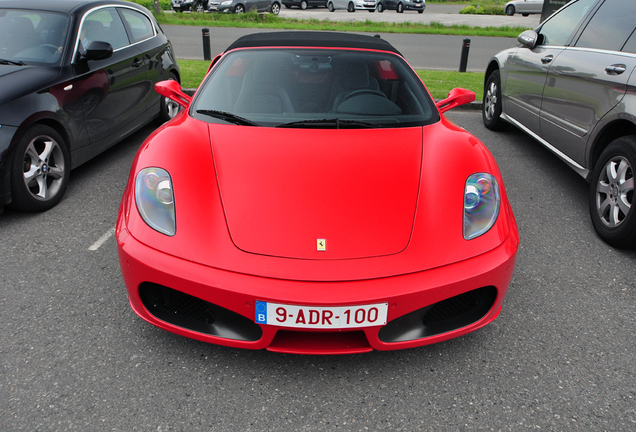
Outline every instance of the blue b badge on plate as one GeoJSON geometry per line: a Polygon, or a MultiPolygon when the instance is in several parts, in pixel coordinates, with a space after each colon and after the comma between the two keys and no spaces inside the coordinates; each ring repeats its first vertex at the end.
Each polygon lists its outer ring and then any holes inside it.
{"type": "Polygon", "coordinates": [[[261,324],[267,324],[267,302],[255,301],[255,322],[261,324]]]}

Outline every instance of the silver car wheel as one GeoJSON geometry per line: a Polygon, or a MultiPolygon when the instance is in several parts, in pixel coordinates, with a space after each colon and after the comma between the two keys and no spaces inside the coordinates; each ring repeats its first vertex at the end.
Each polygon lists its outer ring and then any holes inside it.
{"type": "Polygon", "coordinates": [[[498,102],[497,96],[498,90],[496,82],[492,81],[491,80],[490,84],[486,90],[486,94],[484,100],[484,111],[485,115],[488,120],[492,120],[495,114],[495,110],[498,102]]]}
{"type": "Polygon", "coordinates": [[[166,97],[164,97],[164,101],[167,113],[168,118],[171,119],[175,117],[177,115],[180,110],[180,105],[176,102],[166,97]]]}
{"type": "Polygon", "coordinates": [[[596,186],[596,209],[601,221],[608,227],[612,228],[620,226],[626,218],[630,212],[633,200],[634,184],[634,176],[633,169],[626,158],[618,156],[609,160],[604,167],[603,172],[596,186]]]}
{"type": "Polygon", "coordinates": [[[58,194],[63,186],[65,170],[65,160],[62,150],[56,140],[49,136],[35,136],[28,145],[24,154],[22,164],[23,179],[26,187],[33,199],[46,201],[58,194]]]}

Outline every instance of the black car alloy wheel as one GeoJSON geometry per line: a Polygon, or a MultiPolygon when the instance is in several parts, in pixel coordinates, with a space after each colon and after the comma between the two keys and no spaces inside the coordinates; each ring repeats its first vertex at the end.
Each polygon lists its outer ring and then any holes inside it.
{"type": "Polygon", "coordinates": [[[53,207],[60,201],[66,189],[69,179],[70,163],[68,150],[62,137],[51,127],[43,125],[35,125],[26,131],[17,144],[12,160],[11,173],[11,186],[12,200],[11,207],[23,211],[43,211],[53,207]]]}
{"type": "Polygon", "coordinates": [[[593,224],[599,236],[607,243],[618,248],[636,248],[636,211],[632,209],[634,202],[634,170],[636,166],[636,136],[626,136],[614,140],[603,152],[595,167],[590,188],[590,213],[593,224]]]}

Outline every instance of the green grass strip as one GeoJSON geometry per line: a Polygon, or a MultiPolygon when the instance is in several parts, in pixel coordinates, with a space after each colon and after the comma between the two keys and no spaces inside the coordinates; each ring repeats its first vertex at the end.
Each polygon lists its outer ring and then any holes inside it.
{"type": "MultiPolygon", "coordinates": [[[[482,100],[483,89],[484,73],[478,72],[468,72],[464,73],[449,71],[419,70],[416,71],[429,90],[434,99],[442,99],[447,97],[449,91],[457,87],[465,88],[474,91],[477,95],[477,100],[482,100]]],[[[180,67],[181,75],[181,84],[183,88],[197,88],[205,76],[210,62],[199,60],[187,60],[179,59],[178,63],[180,67]]]]}

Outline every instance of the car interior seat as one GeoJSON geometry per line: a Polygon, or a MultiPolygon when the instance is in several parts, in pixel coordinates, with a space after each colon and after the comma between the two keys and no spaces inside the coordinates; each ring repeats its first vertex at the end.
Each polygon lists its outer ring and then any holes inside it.
{"type": "Polygon", "coordinates": [[[235,113],[257,113],[261,114],[270,113],[275,114],[292,113],[294,110],[289,95],[282,85],[283,77],[283,71],[279,63],[274,59],[260,59],[255,61],[254,67],[246,73],[241,90],[238,96],[234,109],[235,113]]]}

